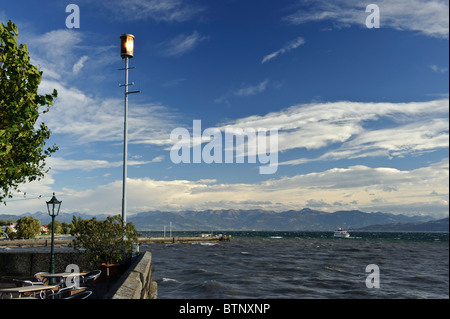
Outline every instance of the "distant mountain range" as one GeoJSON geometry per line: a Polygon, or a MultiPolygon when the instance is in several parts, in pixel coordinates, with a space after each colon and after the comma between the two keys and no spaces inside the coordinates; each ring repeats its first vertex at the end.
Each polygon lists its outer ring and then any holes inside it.
{"type": "MultiPolygon", "coordinates": [[[[435,220],[429,216],[408,216],[400,214],[380,213],[382,212],[366,213],[358,210],[344,211],[338,211],[331,213],[305,208],[301,210],[291,210],[283,212],[278,212],[263,210],[241,210],[237,209],[171,212],[151,211],[128,216],[127,221],[133,222],[138,230],[143,231],[153,230],[161,231],[171,223],[173,231],[196,230],[208,231],[217,230],[295,230],[302,231],[307,230],[330,231],[340,227],[353,230],[382,231],[449,231],[449,219],[435,220]]],[[[48,224],[51,220],[47,213],[38,212],[34,214],[28,213],[20,216],[12,215],[0,215],[0,219],[17,219],[23,216],[33,216],[41,220],[41,224],[48,224]]],[[[92,215],[73,213],[71,214],[61,214],[57,217],[57,221],[70,223],[74,215],[86,219],[92,218],[92,215]]],[[[107,215],[96,215],[97,219],[104,219],[107,215]]]]}
{"type": "Polygon", "coordinates": [[[233,210],[235,209],[221,210],[189,211],[181,212],[163,212],[157,211],[141,213],[129,218],[128,221],[133,221],[137,228],[141,230],[162,230],[164,225],[168,225],[171,221],[173,230],[297,230],[301,231],[306,230],[329,231],[341,227],[348,229],[358,229],[373,225],[416,223],[416,224],[433,220],[430,216],[413,216],[397,215],[379,212],[373,213],[367,213],[355,210],[349,211],[339,211],[331,213],[306,208],[298,211],[292,210],[278,213],[277,212],[262,210],[233,210]]]}
{"type": "Polygon", "coordinates": [[[445,231],[449,232],[449,217],[443,219],[417,223],[393,223],[382,225],[372,225],[359,229],[366,231],[445,231]]]}

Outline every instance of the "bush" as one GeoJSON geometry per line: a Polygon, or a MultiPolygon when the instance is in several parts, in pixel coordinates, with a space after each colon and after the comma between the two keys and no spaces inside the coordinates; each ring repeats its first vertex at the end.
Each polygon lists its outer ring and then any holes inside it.
{"type": "Polygon", "coordinates": [[[137,242],[137,232],[133,223],[129,223],[123,228],[121,216],[110,216],[105,220],[99,221],[95,218],[87,220],[78,220],[73,231],[76,237],[72,244],[74,248],[84,248],[87,259],[93,267],[98,267],[101,263],[112,264],[117,263],[131,256],[134,250],[134,247],[137,242]]]}

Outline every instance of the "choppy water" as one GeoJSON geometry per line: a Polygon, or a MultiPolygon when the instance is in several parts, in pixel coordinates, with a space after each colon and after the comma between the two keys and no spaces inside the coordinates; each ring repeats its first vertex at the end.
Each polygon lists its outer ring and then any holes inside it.
{"type": "Polygon", "coordinates": [[[232,242],[222,242],[211,244],[154,244],[141,246],[141,251],[148,250],[152,252],[152,264],[156,266],[155,279],[158,283],[158,298],[172,298],[206,299],[213,298],[369,298],[449,298],[449,248],[448,233],[352,233],[352,238],[344,239],[332,238],[332,233],[314,232],[237,232],[232,234],[232,242]],[[364,272],[368,264],[376,264],[379,268],[380,288],[366,288],[366,279],[369,273],[364,272]]]}

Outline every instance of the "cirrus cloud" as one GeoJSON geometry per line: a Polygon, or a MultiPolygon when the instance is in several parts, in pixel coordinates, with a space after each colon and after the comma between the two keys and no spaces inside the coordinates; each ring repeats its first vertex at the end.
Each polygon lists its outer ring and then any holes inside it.
{"type": "Polygon", "coordinates": [[[129,0],[125,1],[117,0],[105,0],[97,1],[87,0],[92,5],[99,3],[104,6],[103,7],[112,12],[114,17],[121,20],[125,19],[133,21],[152,20],[157,22],[178,23],[188,21],[196,17],[206,9],[198,4],[190,4],[183,0],[129,0]]]}
{"type": "MultiPolygon", "coordinates": [[[[448,39],[449,33],[449,4],[447,0],[381,0],[376,3],[380,10],[380,20],[381,28],[387,27],[399,30],[414,31],[428,36],[448,39]]],[[[286,22],[297,25],[317,21],[331,21],[334,27],[340,28],[355,25],[365,27],[365,20],[368,14],[364,11],[369,2],[363,3],[357,0],[338,0],[334,1],[314,0],[316,1],[301,2],[301,6],[308,5],[308,10],[301,9],[294,13],[283,18],[286,22]]]]}
{"type": "Polygon", "coordinates": [[[297,48],[305,43],[305,40],[301,37],[299,37],[287,43],[280,49],[272,53],[267,55],[262,59],[261,64],[263,64],[266,62],[275,58],[279,55],[286,53],[292,50],[297,48]]]}
{"type": "Polygon", "coordinates": [[[174,57],[178,57],[192,50],[199,45],[199,43],[203,41],[208,39],[208,37],[200,35],[197,31],[192,32],[194,33],[188,34],[181,34],[171,39],[161,43],[158,45],[160,52],[163,56],[174,57]]]}
{"type": "Polygon", "coordinates": [[[251,116],[233,121],[220,126],[221,130],[237,127],[244,128],[278,128],[278,151],[283,152],[295,149],[318,150],[322,149],[326,151],[321,157],[313,159],[301,158],[280,163],[280,165],[296,165],[315,160],[329,160],[380,156],[387,157],[401,157],[448,148],[449,129],[448,118],[449,99],[443,99],[423,102],[394,103],[358,102],[344,101],[324,103],[299,104],[278,112],[269,113],[263,116],[251,116]],[[380,123],[386,121],[391,122],[390,127],[376,129],[370,128],[376,123],[380,123]],[[332,145],[336,146],[334,150],[329,150],[325,148],[332,145]]]}

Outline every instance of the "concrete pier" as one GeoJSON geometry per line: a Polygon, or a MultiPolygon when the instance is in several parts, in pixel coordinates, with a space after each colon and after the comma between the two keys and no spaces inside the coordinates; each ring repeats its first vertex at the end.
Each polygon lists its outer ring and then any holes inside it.
{"type": "Polygon", "coordinates": [[[230,239],[229,237],[225,236],[213,236],[211,237],[154,237],[142,238],[138,238],[140,244],[150,244],[163,243],[167,244],[174,243],[210,243],[222,241],[229,241],[230,239]]]}
{"type": "MultiPolygon", "coordinates": [[[[166,244],[177,243],[210,243],[222,241],[228,241],[231,239],[226,236],[212,236],[210,237],[139,237],[138,240],[140,244],[153,244],[162,243],[166,244]]],[[[17,247],[50,247],[52,241],[48,238],[37,238],[33,239],[26,239],[6,240],[0,241],[0,247],[16,248],[17,247]]],[[[72,239],[66,238],[68,239],[55,239],[55,246],[60,247],[68,246],[72,243],[72,239]]]]}

